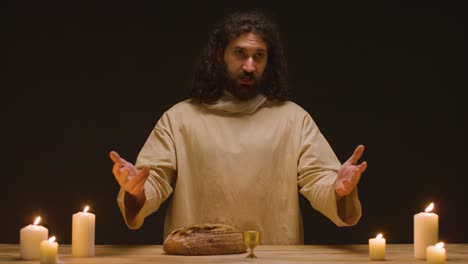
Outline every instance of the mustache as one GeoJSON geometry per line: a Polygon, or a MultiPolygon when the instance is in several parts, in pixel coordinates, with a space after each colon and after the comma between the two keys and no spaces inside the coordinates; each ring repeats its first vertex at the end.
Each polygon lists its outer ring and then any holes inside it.
{"type": "Polygon", "coordinates": [[[241,79],[256,79],[256,78],[253,72],[244,72],[240,74],[239,77],[241,79]]]}

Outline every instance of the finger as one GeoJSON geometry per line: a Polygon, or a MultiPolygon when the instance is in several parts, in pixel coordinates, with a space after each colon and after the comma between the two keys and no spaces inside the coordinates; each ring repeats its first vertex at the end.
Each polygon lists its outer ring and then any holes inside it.
{"type": "Polygon", "coordinates": [[[364,145],[360,145],[358,146],[357,146],[350,158],[349,157],[348,162],[352,164],[356,164],[357,161],[361,158],[364,151],[364,145]]]}
{"type": "Polygon", "coordinates": [[[351,188],[352,184],[350,180],[344,180],[343,182],[344,190],[347,190],[351,188]]]}
{"type": "Polygon", "coordinates": [[[356,171],[356,172],[351,179],[350,182],[351,183],[349,187],[352,189],[357,185],[360,179],[361,175],[362,174],[358,171],[356,171]]]}
{"type": "Polygon", "coordinates": [[[337,193],[344,197],[345,196],[346,196],[350,193],[349,188],[347,185],[348,184],[343,184],[341,187],[336,190],[337,193]]]}
{"type": "Polygon", "coordinates": [[[149,176],[150,168],[149,166],[144,166],[140,172],[139,170],[139,174],[138,172],[137,177],[138,175],[142,175],[143,177],[147,177],[149,176]]]}
{"type": "Polygon", "coordinates": [[[127,186],[126,186],[130,193],[136,194],[133,192],[136,191],[140,189],[137,189],[137,186],[140,185],[145,182],[149,175],[149,169],[148,167],[144,167],[135,177],[128,181],[127,186]]]}
{"type": "Polygon", "coordinates": [[[337,192],[335,193],[337,193],[341,196],[346,196],[346,193],[344,189],[342,188],[338,188],[334,190],[337,192]]]}
{"type": "Polygon", "coordinates": [[[359,165],[357,166],[360,172],[361,173],[362,173],[367,169],[368,165],[366,161],[364,161],[359,165]]]}
{"type": "Polygon", "coordinates": [[[123,173],[125,171],[127,174],[127,178],[134,178],[128,175],[130,175],[130,172],[127,167],[123,166],[121,168],[120,166],[118,173],[119,171],[119,175],[123,173]]]}
{"type": "Polygon", "coordinates": [[[123,163],[128,162],[125,159],[121,158],[121,156],[115,151],[111,151],[109,154],[109,155],[111,159],[114,163],[123,163]]]}
{"type": "Polygon", "coordinates": [[[113,162],[119,162],[120,160],[120,155],[115,151],[110,151],[109,156],[113,162]]]}
{"type": "Polygon", "coordinates": [[[140,193],[144,186],[149,175],[149,173],[147,176],[142,178],[139,182],[136,183],[134,187],[133,187],[131,191],[135,194],[136,194],[140,193]]]}
{"type": "Polygon", "coordinates": [[[336,193],[337,193],[342,196],[344,196],[345,190],[342,182],[337,183],[339,182],[335,183],[335,189],[336,193]]]}
{"type": "Polygon", "coordinates": [[[123,187],[127,184],[129,180],[128,181],[128,176],[129,172],[126,170],[124,170],[117,174],[114,174],[117,180],[121,187],[123,187]]]}
{"type": "Polygon", "coordinates": [[[116,176],[120,175],[121,173],[120,168],[121,170],[122,166],[123,165],[115,163],[112,169],[113,174],[116,176]]]}

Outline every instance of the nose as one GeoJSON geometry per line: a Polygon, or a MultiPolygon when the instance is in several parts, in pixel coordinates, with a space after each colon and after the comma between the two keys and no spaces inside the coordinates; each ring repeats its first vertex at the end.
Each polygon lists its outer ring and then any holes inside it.
{"type": "Polygon", "coordinates": [[[244,62],[243,67],[242,67],[244,71],[249,72],[249,73],[254,71],[255,69],[254,61],[252,57],[248,57],[246,61],[244,62]]]}

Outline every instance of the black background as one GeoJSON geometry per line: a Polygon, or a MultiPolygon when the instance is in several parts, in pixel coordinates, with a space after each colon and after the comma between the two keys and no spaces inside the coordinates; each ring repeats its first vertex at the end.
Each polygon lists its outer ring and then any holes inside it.
{"type": "Polygon", "coordinates": [[[392,1],[311,3],[298,5],[286,0],[283,4],[254,4],[250,2],[182,3],[169,6],[157,3],[102,6],[31,4],[10,1],[1,12],[5,20],[2,39],[6,56],[2,92],[2,159],[0,243],[19,243],[19,228],[31,223],[38,214],[42,216],[44,226],[64,244],[71,242],[71,216],[88,204],[96,215],[96,244],[162,244],[163,217],[166,205],[148,218],[140,230],[126,228],[116,203],[118,185],[113,177],[108,152],[115,149],[132,162],[161,113],[177,102],[187,98],[187,88],[198,56],[215,21],[228,12],[250,6],[265,7],[276,14],[280,24],[290,70],[294,101],[310,112],[341,160],[346,160],[358,144],[366,144],[365,160],[370,163],[358,186],[364,214],[355,227],[340,228],[312,209],[305,199],[301,198],[306,244],[367,243],[367,239],[382,231],[388,243],[412,243],[413,215],[423,210],[432,201],[440,218],[439,238],[446,243],[466,243],[468,215],[466,211],[467,143],[467,109],[462,91],[466,88],[464,2],[402,2],[392,1]]]}

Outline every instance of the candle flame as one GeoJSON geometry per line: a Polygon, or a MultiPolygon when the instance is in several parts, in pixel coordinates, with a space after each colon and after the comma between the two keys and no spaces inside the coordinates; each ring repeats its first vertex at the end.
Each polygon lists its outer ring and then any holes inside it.
{"type": "Polygon", "coordinates": [[[378,239],[382,238],[384,236],[380,233],[375,237],[378,239]]]}
{"type": "Polygon", "coordinates": [[[56,239],[56,237],[54,236],[50,237],[49,240],[50,242],[54,242],[56,239]]]}
{"type": "Polygon", "coordinates": [[[434,203],[431,203],[425,210],[426,213],[431,212],[434,208],[434,203]]]}
{"type": "Polygon", "coordinates": [[[88,213],[89,207],[90,206],[85,206],[84,210],[82,211],[86,213],[87,211],[88,213]]]}
{"type": "Polygon", "coordinates": [[[35,225],[39,224],[39,223],[41,219],[41,217],[39,216],[35,219],[34,224],[35,225]]]}
{"type": "Polygon", "coordinates": [[[443,248],[444,246],[444,242],[440,242],[435,245],[435,246],[439,248],[443,248]]]}

